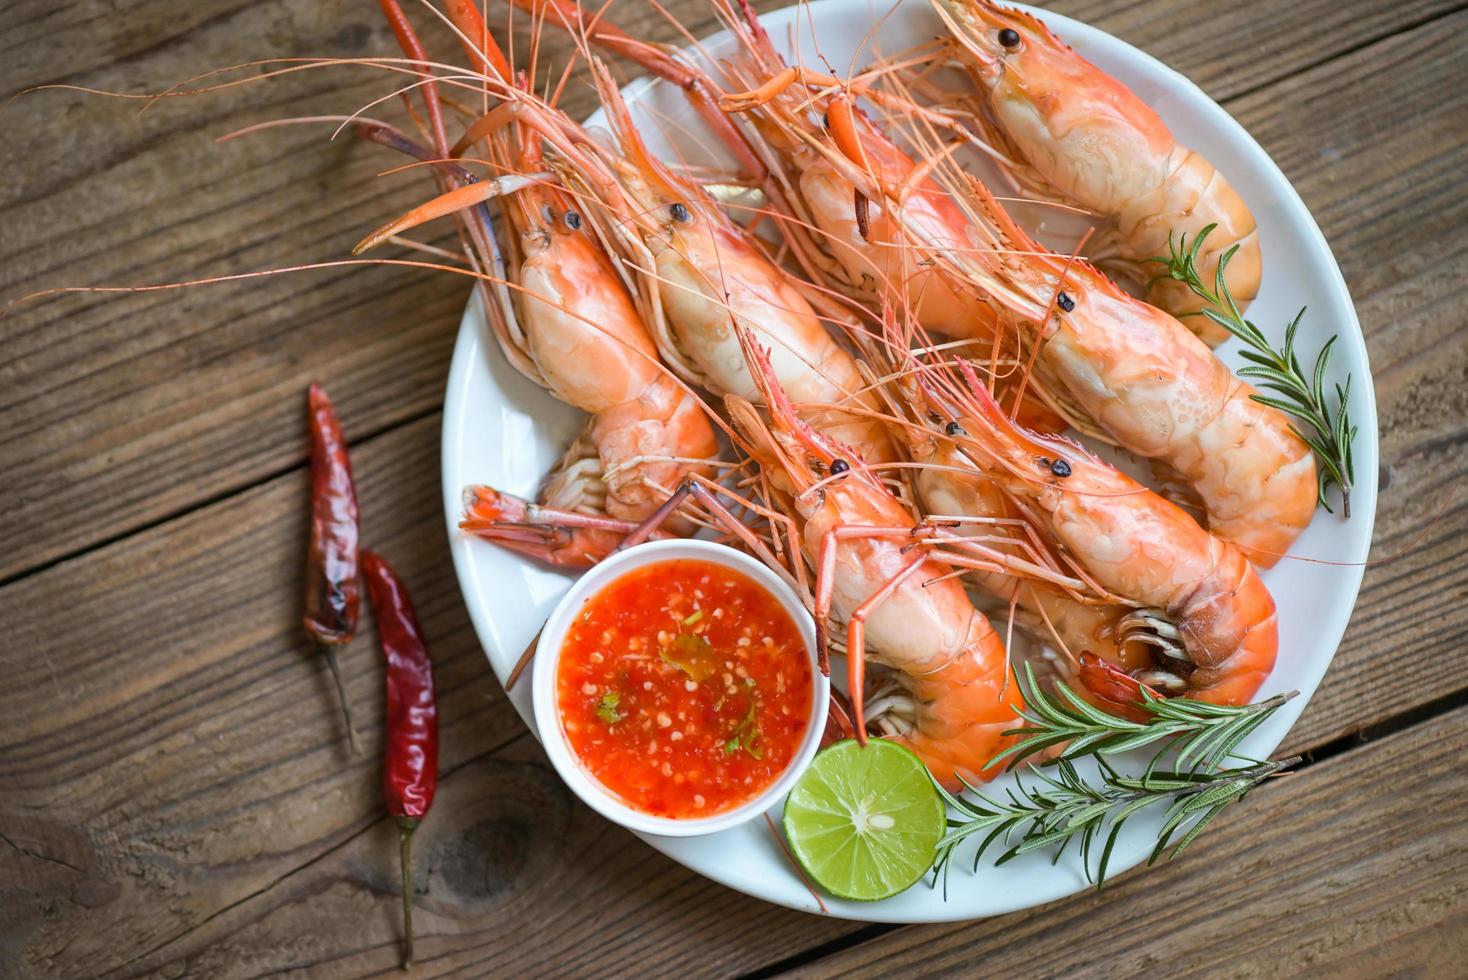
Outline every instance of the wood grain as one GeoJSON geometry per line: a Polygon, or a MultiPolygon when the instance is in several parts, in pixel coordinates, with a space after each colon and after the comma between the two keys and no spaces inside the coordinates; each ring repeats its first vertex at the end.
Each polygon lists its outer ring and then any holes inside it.
{"type": "MultiPolygon", "coordinates": [[[[413,976],[731,976],[758,966],[771,955],[788,955],[850,928],[849,924],[786,910],[713,886],[602,819],[573,798],[528,734],[505,749],[467,763],[444,779],[433,815],[419,829],[415,911],[417,958],[413,976]]],[[[178,940],[116,973],[118,977],[196,975],[245,978],[280,971],[305,970],[340,976],[397,975],[400,931],[395,830],[383,820],[261,894],[249,897],[178,940]],[[311,928],[302,930],[302,908],[309,908],[311,928]]]]}
{"type": "MultiPolygon", "coordinates": [[[[321,661],[304,641],[300,624],[307,478],[297,471],[0,590],[0,622],[7,623],[0,702],[0,834],[24,850],[65,864],[15,866],[1,855],[0,975],[79,975],[114,967],[312,859],[374,822],[380,811],[376,761],[381,754],[382,673],[370,634],[343,653],[342,666],[364,738],[365,755],[349,759],[321,661]]],[[[356,455],[366,540],[391,558],[413,589],[436,662],[444,705],[443,764],[452,768],[523,731],[486,666],[451,582],[436,486],[437,415],[361,444],[356,455]]]]}
{"type": "Polygon", "coordinates": [[[810,965],[796,975],[855,977],[970,975],[979,970],[986,976],[1191,976],[1272,977],[1302,975],[1344,977],[1460,975],[1468,947],[1468,828],[1459,811],[1468,783],[1459,755],[1468,750],[1468,709],[1461,709],[1264,786],[1219,819],[1165,873],[1134,871],[1110,884],[1102,895],[1090,894],[980,923],[904,929],[810,965]]]}
{"type": "MultiPolygon", "coordinates": [[[[333,693],[299,626],[307,479],[295,470],[245,492],[0,589],[0,616],[9,638],[0,656],[0,857],[0,977],[103,975],[158,947],[167,947],[258,892],[284,903],[302,898],[300,870],[339,854],[365,876],[345,918],[302,930],[298,909],[281,909],[272,926],[240,944],[259,943],[231,970],[248,975],[255,958],[269,958],[279,931],[295,929],[287,956],[346,951],[344,936],[371,936],[370,963],[392,961],[391,860],[379,860],[376,835],[360,840],[381,814],[382,672],[370,629],[341,658],[363,739],[364,756],[347,756],[333,693]]],[[[749,963],[757,948],[790,952],[845,929],[715,888],[571,802],[569,792],[546,770],[521,767],[526,751],[489,763],[492,751],[525,731],[489,669],[463,609],[448,560],[435,471],[440,420],[436,413],[355,447],[365,541],[393,561],[413,593],[434,658],[442,713],[442,768],[478,766],[437,801],[424,852],[433,851],[442,813],[446,847],[501,877],[473,884],[473,870],[448,870],[450,888],[488,888],[481,901],[450,916],[467,935],[489,943],[517,907],[525,924],[552,915],[586,934],[616,918],[654,928],[671,956],[688,932],[710,953],[749,963]]]]}
{"type": "MultiPolygon", "coordinates": [[[[173,292],[65,297],[22,307],[5,320],[5,357],[0,360],[0,540],[0,577],[127,532],[297,465],[305,458],[304,423],[292,396],[314,377],[331,385],[353,438],[401,422],[435,407],[464,291],[402,269],[336,269],[173,292]]],[[[136,104],[58,91],[29,93],[4,108],[10,126],[30,137],[5,144],[7,236],[2,250],[7,300],[34,289],[61,285],[162,283],[258,270],[346,255],[353,237],[422,194],[413,175],[381,180],[373,174],[393,161],[347,138],[329,144],[329,127],[294,127],[217,147],[212,137],[266,118],[354,110],[380,91],[382,79],[338,69],[161,103],[139,117],[136,104]]],[[[119,18],[100,4],[75,4],[31,23],[57,45],[80,44],[77,62],[35,61],[50,47],[16,38],[23,57],[3,64],[9,87],[61,77],[78,85],[153,92],[206,68],[267,54],[386,52],[392,40],[370,7],[343,23],[339,4],[191,4],[188,18],[170,16],[177,3],[138,4],[119,18]]]]}
{"type": "MultiPolygon", "coordinates": [[[[436,408],[468,285],[424,270],[356,266],[162,292],[62,296],[22,306],[6,318],[0,390],[0,580],[286,471],[304,460],[303,421],[286,403],[313,378],[328,383],[355,439],[436,408]],[[91,511],[99,496],[111,501],[105,521],[91,511]]],[[[216,146],[213,137],[268,119],[357,111],[394,87],[382,72],[341,66],[163,102],[139,116],[137,103],[57,90],[33,92],[0,109],[10,127],[29,136],[0,145],[7,236],[0,249],[4,302],[50,286],[167,284],[350,257],[350,248],[366,231],[422,199],[430,187],[419,172],[377,177],[403,160],[344,136],[331,143],[329,126],[291,127],[216,146]]],[[[400,54],[375,5],[346,6],[293,0],[191,4],[189,18],[171,16],[177,3],[154,0],[115,14],[99,1],[43,13],[41,4],[22,5],[13,61],[0,60],[0,91],[59,82],[113,91],[154,93],[203,71],[263,57],[396,57],[400,54]],[[80,47],[74,64],[56,57],[75,40],[80,47]]],[[[459,45],[429,18],[419,17],[434,48],[454,58],[459,45]]],[[[564,104],[574,117],[590,112],[592,92],[572,85],[564,104]]],[[[547,36],[545,62],[553,71],[568,43],[554,34],[547,36]]],[[[441,222],[418,236],[452,248],[452,234],[441,222]]],[[[369,113],[402,118],[396,101],[369,113]]],[[[402,249],[382,249],[382,257],[419,257],[402,249]]],[[[707,32],[713,17],[705,10],[694,24],[707,32]]],[[[647,7],[637,24],[661,19],[647,7]]]]}
{"type": "MultiPolygon", "coordinates": [[[[702,881],[566,799],[484,664],[447,562],[436,474],[441,383],[466,287],[426,273],[378,268],[305,274],[191,291],[47,301],[0,318],[0,582],[0,672],[0,976],[253,975],[281,968],[339,976],[393,969],[392,847],[378,810],[381,672],[368,634],[343,664],[367,743],[363,759],[347,758],[329,690],[297,627],[306,494],[302,393],[309,378],[328,383],[354,440],[368,540],[398,564],[419,602],[444,694],[444,795],[424,839],[425,973],[736,972],[765,966],[854,931],[854,925],[774,909],[702,881]]],[[[1404,555],[1370,570],[1347,640],[1286,748],[1309,750],[1465,689],[1468,510],[1464,505],[1468,210],[1460,186],[1468,66],[1458,52],[1468,16],[1433,1],[1235,5],[1199,19],[1183,6],[1075,1],[1055,5],[1146,47],[1205,84],[1258,137],[1300,190],[1343,263],[1373,358],[1386,465],[1376,555],[1404,555]]],[[[1464,956],[1462,833],[1433,823],[1431,773],[1462,794],[1461,773],[1439,773],[1463,742],[1461,710],[1263,789],[1176,866],[1128,876],[1114,891],[969,929],[902,931],[860,949],[866,962],[942,972],[993,962],[1016,973],[1109,971],[1220,970],[1261,931],[1276,954],[1315,972],[1455,969],[1464,956]],[[1252,905],[1241,884],[1278,879],[1291,903],[1252,905]],[[1171,959],[1169,923],[1187,939],[1171,959]],[[1042,947],[1049,959],[1014,959],[1042,947]]],[[[383,90],[375,76],[306,74],[149,109],[59,92],[32,94],[0,108],[16,139],[0,144],[5,224],[0,301],[54,283],[155,281],[249,270],[344,253],[365,227],[424,193],[415,175],[375,176],[394,160],[311,129],[284,130],[216,148],[210,136],[262,118],[356,108],[383,90]]],[[[258,54],[394,53],[373,4],[84,2],[12,4],[0,53],[0,89],[49,80],[141,91],[258,54]]],[[[667,40],[674,35],[648,6],[618,16],[667,40]]],[[[678,0],[694,31],[712,23],[699,0],[678,0]]],[[[1264,972],[1264,958],[1239,961],[1239,973],[1264,972]]]]}
{"type": "Polygon", "coordinates": [[[1325,741],[1463,687],[1468,621],[1468,497],[1462,489],[1468,455],[1468,329],[1460,312],[1468,291],[1468,205],[1461,193],[1462,120],[1468,113],[1468,68],[1453,38],[1468,28],[1468,13],[1461,12],[1361,49],[1229,105],[1292,178],[1328,237],[1351,287],[1371,358],[1378,405],[1384,474],[1372,558],[1383,563],[1369,568],[1349,631],[1320,690],[1286,743],[1292,751],[1325,741]],[[1372,85],[1353,84],[1369,74],[1372,85]]]}
{"type": "Polygon", "coordinates": [[[1112,0],[1060,0],[1036,4],[1099,27],[1134,45],[1188,77],[1217,101],[1227,101],[1396,34],[1406,32],[1463,7],[1461,0],[1412,0],[1396,3],[1257,0],[1244,4],[1117,3],[1112,0]]]}
{"type": "MultiPolygon", "coordinates": [[[[436,408],[465,286],[409,269],[345,268],[162,293],[74,296],[20,308],[5,319],[0,386],[0,581],[285,471],[303,460],[301,421],[282,406],[310,379],[328,381],[358,437],[436,408]],[[112,503],[105,521],[90,512],[99,496],[112,503]]],[[[355,111],[386,90],[380,74],[338,67],[165,102],[138,116],[135,104],[56,90],[29,94],[0,108],[0,117],[19,138],[0,143],[6,235],[0,247],[0,300],[55,286],[160,284],[342,258],[365,230],[422,198],[419,175],[374,176],[397,161],[315,127],[270,132],[221,147],[211,137],[266,118],[355,111]]],[[[184,16],[172,0],[84,1],[60,7],[33,0],[12,5],[14,21],[0,47],[0,92],[58,82],[126,92],[154,92],[206,70],[265,57],[397,55],[374,6],[276,0],[249,5],[216,0],[188,5],[184,16]]],[[[1238,4],[1207,20],[1163,4],[1115,5],[1076,0],[1055,6],[1154,51],[1221,97],[1264,84],[1442,11],[1442,0],[1416,0],[1386,8],[1371,1],[1238,4]]],[[[618,18],[643,36],[672,41],[678,35],[650,5],[619,5],[618,18]]],[[[715,18],[700,0],[667,3],[695,36],[712,30],[715,18]]],[[[590,105],[590,93],[573,85],[567,104],[575,114],[590,105]]],[[[425,30],[436,51],[457,49],[430,21],[425,30]]],[[[554,65],[564,42],[551,37],[547,56],[554,65]]]]}

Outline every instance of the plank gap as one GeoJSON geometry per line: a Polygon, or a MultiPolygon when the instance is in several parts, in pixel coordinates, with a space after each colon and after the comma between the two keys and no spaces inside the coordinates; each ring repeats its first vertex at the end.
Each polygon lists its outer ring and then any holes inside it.
{"type": "Polygon", "coordinates": [[[1468,2],[1457,6],[1403,23],[1388,31],[1372,36],[1364,37],[1349,46],[1334,51],[1327,57],[1303,63],[1283,75],[1262,80],[1216,101],[1226,108],[1237,102],[1266,89],[1273,87],[1296,77],[1352,55],[1362,50],[1443,19],[1451,17],[1468,8],[1468,2]]]}
{"type": "Polygon", "coordinates": [[[1463,688],[1401,712],[1384,720],[1338,737],[1313,748],[1301,750],[1302,762],[1293,770],[1298,772],[1354,749],[1403,731],[1468,704],[1468,688],[1463,688]]]}
{"type": "MultiPolygon", "coordinates": [[[[223,502],[296,471],[306,469],[309,462],[305,458],[284,467],[265,472],[257,478],[235,487],[223,490],[191,504],[166,513],[150,521],[99,539],[93,543],[32,566],[0,579],[0,589],[75,559],[159,527],[198,511],[223,502]]],[[[377,427],[347,443],[354,449],[403,427],[423,420],[441,412],[442,404],[437,404],[377,427]]]]}
{"type": "Polygon", "coordinates": [[[906,927],[898,924],[884,923],[871,923],[852,932],[820,944],[757,969],[739,975],[735,980],[766,980],[817,962],[833,954],[845,951],[860,944],[877,939],[906,927]]]}

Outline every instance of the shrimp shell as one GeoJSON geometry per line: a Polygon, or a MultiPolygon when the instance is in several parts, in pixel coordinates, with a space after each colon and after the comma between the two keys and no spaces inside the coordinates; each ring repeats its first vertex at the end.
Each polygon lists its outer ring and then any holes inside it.
{"type": "Polygon", "coordinates": [[[1205,317],[1194,315],[1204,302],[1178,280],[1154,279],[1148,260],[1168,254],[1170,242],[1184,235],[1190,241],[1209,225],[1216,225],[1198,255],[1200,274],[1211,284],[1223,254],[1237,248],[1225,271],[1226,283],[1241,311],[1257,295],[1263,269],[1257,223],[1241,196],[1204,156],[1180,144],[1155,111],[1122,83],[1085,60],[1029,14],[983,0],[931,0],[950,31],[952,57],[969,72],[984,96],[985,111],[976,114],[986,138],[1020,164],[1014,175],[1040,193],[1114,220],[1118,250],[1140,282],[1151,280],[1147,301],[1174,315],[1212,347],[1229,338],[1227,330],[1205,317]]]}
{"type": "Polygon", "coordinates": [[[1162,612],[1175,628],[1186,662],[1176,666],[1188,697],[1220,704],[1247,704],[1272,669],[1279,646],[1275,604],[1257,571],[1237,547],[1203,529],[1184,511],[1067,440],[1029,433],[1004,416],[981,386],[969,381],[965,388],[972,397],[957,396],[964,434],[955,437],[957,444],[999,485],[1046,516],[1050,533],[1111,593],[1162,612]]]}

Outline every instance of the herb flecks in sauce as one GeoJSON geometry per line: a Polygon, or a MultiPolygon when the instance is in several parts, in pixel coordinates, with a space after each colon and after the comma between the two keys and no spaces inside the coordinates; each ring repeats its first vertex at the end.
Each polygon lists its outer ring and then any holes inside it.
{"type": "Polygon", "coordinates": [[[733,736],[724,745],[725,754],[732,754],[742,748],[757,760],[763,759],[763,750],[761,744],[762,737],[757,716],[757,692],[752,677],[747,682],[750,698],[747,710],[735,728],[733,736]]]}
{"type": "Polygon", "coordinates": [[[663,661],[676,667],[695,682],[704,682],[718,672],[721,662],[718,652],[702,637],[696,634],[685,633],[677,636],[670,645],[663,648],[659,656],[663,661]]]}
{"type": "Polygon", "coordinates": [[[622,716],[617,710],[621,697],[619,693],[614,691],[608,691],[600,698],[596,712],[596,716],[608,724],[614,724],[622,720],[622,716]]]}
{"type": "Polygon", "coordinates": [[[671,560],[648,565],[619,577],[592,598],[568,629],[557,666],[557,705],[569,746],[590,775],[629,806],[657,817],[698,818],[728,811],[758,795],[781,775],[800,748],[809,724],[815,678],[799,627],[778,599],[755,581],[720,565],[701,561],[671,560]]]}

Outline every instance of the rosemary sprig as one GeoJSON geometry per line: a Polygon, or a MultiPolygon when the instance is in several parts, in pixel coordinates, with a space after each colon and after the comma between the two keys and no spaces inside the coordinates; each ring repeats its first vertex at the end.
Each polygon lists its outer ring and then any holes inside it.
{"type": "Polygon", "coordinates": [[[1087,879],[1102,889],[1113,849],[1127,818],[1158,803],[1171,803],[1148,863],[1176,857],[1226,806],[1239,800],[1261,782],[1298,763],[1299,757],[1212,772],[1156,770],[1157,760],[1138,778],[1124,775],[1097,756],[1101,779],[1099,786],[1083,777],[1070,759],[1060,759],[1054,776],[1040,770],[1033,771],[1033,783],[1018,782],[1006,801],[990,798],[965,781],[964,785],[977,798],[971,802],[938,788],[955,814],[948,817],[949,832],[940,840],[933,872],[946,878],[956,845],[972,836],[985,834],[974,856],[975,871],[984,853],[1000,839],[1009,846],[996,862],[999,866],[1025,853],[1058,844],[1057,861],[1072,839],[1077,840],[1087,879]],[[1093,868],[1092,855],[1104,833],[1104,840],[1093,868]]]}
{"type": "Polygon", "coordinates": [[[1024,696],[1028,708],[1016,712],[1026,725],[1004,732],[1021,740],[994,758],[989,766],[1005,763],[1011,768],[1033,755],[1065,743],[1059,758],[1072,759],[1089,755],[1118,753],[1143,748],[1164,741],[1179,753],[1173,765],[1180,770],[1222,767],[1238,744],[1298,692],[1292,691],[1246,706],[1226,706],[1185,699],[1160,699],[1143,688],[1140,706],[1150,717],[1145,721],[1133,721],[1108,714],[1085,701],[1063,682],[1055,682],[1059,697],[1048,695],[1037,683],[1031,665],[1025,664],[1024,696]]]}
{"type": "Polygon", "coordinates": [[[1020,740],[989,763],[1012,769],[1038,753],[1064,745],[1044,769],[1034,770],[1029,784],[1020,776],[1004,801],[988,796],[961,779],[975,800],[964,800],[937,786],[953,812],[933,866],[935,880],[941,873],[945,886],[955,847],[972,836],[985,834],[974,855],[974,869],[991,846],[1002,840],[1007,847],[996,863],[1001,864],[1030,851],[1059,844],[1056,861],[1073,839],[1077,839],[1087,878],[1102,888],[1116,839],[1128,818],[1151,805],[1171,801],[1148,865],[1165,855],[1175,857],[1227,805],[1241,799],[1255,785],[1298,762],[1298,757],[1278,762],[1259,762],[1234,756],[1238,744],[1298,693],[1293,691],[1247,706],[1221,706],[1183,699],[1160,699],[1143,688],[1139,707],[1150,716],[1142,722],[1121,718],[1095,708],[1062,681],[1054,684],[1059,695],[1048,695],[1037,682],[1032,667],[1026,663],[1021,687],[1027,707],[1017,712],[1026,725],[1005,732],[1020,740]],[[1141,777],[1123,775],[1102,756],[1154,746],[1160,748],[1141,777]],[[1083,778],[1074,760],[1095,756],[1100,783],[1083,778]],[[1165,754],[1177,751],[1168,771],[1157,768],[1165,754]],[[1105,834],[1096,862],[1092,862],[1093,846],[1105,834]],[[1249,764],[1231,768],[1224,765],[1233,757],[1249,764]]]}
{"type": "Polygon", "coordinates": [[[1282,348],[1276,351],[1256,325],[1243,317],[1225,282],[1225,268],[1240,247],[1234,244],[1219,260],[1211,290],[1198,271],[1196,259],[1207,235],[1217,226],[1212,223],[1201,230],[1190,243],[1184,234],[1175,243],[1169,236],[1169,256],[1153,258],[1167,268],[1161,277],[1180,281],[1209,305],[1201,313],[1249,345],[1240,354],[1252,363],[1236,372],[1276,394],[1254,394],[1252,399],[1290,414],[1310,426],[1312,434],[1292,425],[1292,431],[1313,450],[1318,462],[1318,503],[1331,512],[1326,493],[1333,484],[1340,488],[1344,518],[1350,518],[1350,493],[1354,482],[1352,445],[1358,429],[1350,422],[1347,405],[1352,381],[1349,374],[1344,385],[1335,384],[1336,408],[1332,414],[1323,382],[1337,334],[1327,342],[1316,357],[1312,375],[1307,379],[1294,349],[1296,332],[1305,311],[1303,307],[1286,329],[1282,348]]]}

